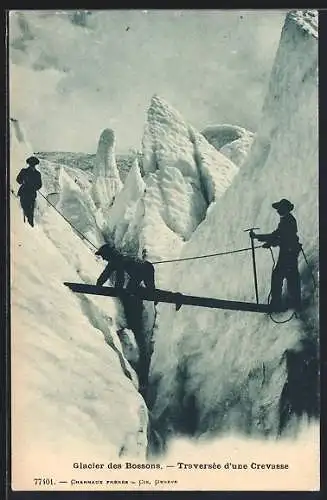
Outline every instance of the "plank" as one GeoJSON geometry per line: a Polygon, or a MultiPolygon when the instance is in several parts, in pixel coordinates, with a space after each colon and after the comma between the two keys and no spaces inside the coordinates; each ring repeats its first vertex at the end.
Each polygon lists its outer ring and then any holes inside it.
{"type": "MultiPolygon", "coordinates": [[[[137,292],[133,295],[143,300],[186,305],[213,308],[251,312],[266,313],[270,312],[268,304],[259,304],[247,302],[225,300],[214,298],[194,296],[159,289],[151,290],[144,288],[138,288],[137,292]]],[[[118,289],[113,287],[92,285],[83,283],[78,283],[64,282],[64,285],[74,292],[88,294],[103,296],[118,297],[127,298],[133,296],[130,292],[125,289],[118,289]]]]}

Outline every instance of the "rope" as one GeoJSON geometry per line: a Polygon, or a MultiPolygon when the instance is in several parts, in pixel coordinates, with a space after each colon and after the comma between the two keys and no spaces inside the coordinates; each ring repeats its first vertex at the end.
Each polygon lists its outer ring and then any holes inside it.
{"type": "MultiPolygon", "coordinates": [[[[174,259],[161,261],[156,261],[151,264],[158,264],[176,262],[194,260],[213,257],[238,253],[246,251],[252,250],[251,246],[246,248],[238,249],[233,251],[229,251],[210,254],[199,256],[190,257],[178,259],[174,259]]],[[[38,191],[40,195],[44,198],[49,205],[53,207],[56,212],[80,235],[82,239],[86,240],[93,248],[97,249],[97,246],[93,243],[80,231],[50,202],[47,198],[42,192],[38,191]]],[[[281,324],[289,322],[296,314],[295,310],[288,319],[282,321],[278,321],[272,317],[272,312],[268,313],[269,317],[274,323],[281,324]]],[[[301,245],[301,250],[306,263],[311,273],[312,279],[315,288],[316,286],[314,276],[302,246],[301,245]]],[[[277,265],[276,264],[273,252],[270,246],[269,248],[273,262],[272,273],[277,265]]],[[[271,290],[270,290],[267,301],[268,305],[270,304],[271,294],[271,290]]],[[[262,245],[253,248],[262,248],[262,245]]],[[[57,194],[55,193],[49,193],[52,194],[57,194]]]]}
{"type": "MultiPolygon", "coordinates": [[[[253,249],[249,246],[248,248],[244,248],[232,251],[221,252],[212,254],[209,254],[201,256],[197,256],[185,258],[168,260],[151,262],[154,264],[154,265],[164,263],[176,262],[192,260],[207,258],[224,255],[232,254],[251,250],[253,249]]],[[[255,248],[262,248],[262,245],[254,247],[255,248]]]]}
{"type": "MultiPolygon", "coordinates": [[[[39,194],[46,200],[48,204],[52,206],[59,215],[76,231],[81,237],[87,241],[96,249],[97,249],[97,246],[96,246],[82,233],[60,212],[47,198],[46,196],[41,193],[43,192],[38,191],[39,194]]],[[[55,193],[51,193],[49,194],[53,194],[55,193]]]]}

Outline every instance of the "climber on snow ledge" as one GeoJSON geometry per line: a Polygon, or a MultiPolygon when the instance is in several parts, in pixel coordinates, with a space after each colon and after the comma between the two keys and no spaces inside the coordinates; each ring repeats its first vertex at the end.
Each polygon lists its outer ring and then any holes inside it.
{"type": "Polygon", "coordinates": [[[300,277],[298,267],[298,257],[301,250],[301,247],[297,233],[297,223],[295,218],[290,212],[293,210],[294,206],[288,199],[283,199],[271,205],[277,211],[280,216],[280,221],[276,230],[269,234],[257,234],[251,230],[250,236],[260,241],[265,242],[264,247],[267,248],[279,246],[280,249],[277,263],[272,273],[271,284],[271,306],[273,310],[279,310],[283,307],[281,301],[283,281],[286,277],[288,290],[291,300],[291,306],[298,310],[301,308],[301,288],[300,277]]]}
{"type": "Polygon", "coordinates": [[[26,161],[29,167],[21,169],[16,179],[19,184],[21,184],[17,194],[20,198],[20,202],[23,210],[24,216],[24,222],[26,217],[29,223],[33,228],[34,224],[34,213],[35,203],[37,192],[42,186],[41,174],[35,167],[39,162],[38,158],[34,156],[30,156],[26,161]]]}

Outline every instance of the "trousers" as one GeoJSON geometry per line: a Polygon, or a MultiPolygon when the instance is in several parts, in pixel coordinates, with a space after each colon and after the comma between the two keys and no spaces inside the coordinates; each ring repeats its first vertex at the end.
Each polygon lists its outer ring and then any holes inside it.
{"type": "Polygon", "coordinates": [[[287,289],[291,304],[295,308],[301,308],[301,285],[300,276],[298,268],[298,252],[291,251],[281,251],[275,268],[272,273],[271,284],[271,303],[275,305],[280,305],[281,302],[282,290],[284,279],[287,281],[287,289]]]}
{"type": "Polygon", "coordinates": [[[28,194],[24,194],[22,193],[20,197],[20,201],[23,211],[24,215],[27,219],[29,223],[33,228],[34,225],[34,216],[35,202],[36,198],[34,195],[28,194]]]}

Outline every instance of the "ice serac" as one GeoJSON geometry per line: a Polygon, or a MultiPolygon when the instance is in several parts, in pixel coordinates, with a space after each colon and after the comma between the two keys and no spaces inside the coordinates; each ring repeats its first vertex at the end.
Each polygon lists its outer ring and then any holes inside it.
{"type": "Polygon", "coordinates": [[[190,137],[194,146],[194,156],[198,166],[200,181],[204,191],[206,194],[206,200],[209,204],[219,199],[221,195],[223,195],[232,182],[234,177],[238,172],[238,168],[236,165],[210,145],[203,136],[193,128],[189,126],[190,137]]]}
{"type": "Polygon", "coordinates": [[[142,144],[142,166],[146,188],[143,196],[139,203],[138,212],[142,220],[142,227],[139,238],[141,242],[140,246],[147,249],[149,254],[153,258],[167,257],[179,252],[182,244],[189,239],[196,227],[202,222],[206,215],[208,207],[228,187],[238,170],[236,166],[212,147],[195,129],[184,120],[182,116],[163,99],[156,95],[152,98],[148,111],[148,117],[146,122],[142,144]]]}
{"type": "MultiPolygon", "coordinates": [[[[195,434],[205,434],[238,430],[252,434],[275,436],[282,432],[296,432],[300,418],[314,417],[318,414],[317,391],[317,367],[318,305],[317,290],[307,265],[301,256],[299,260],[303,295],[303,310],[299,316],[282,324],[275,324],[267,315],[189,307],[184,307],[176,314],[172,306],[158,305],[159,325],[154,337],[154,351],[151,362],[150,379],[150,401],[152,414],[158,426],[166,432],[170,430],[195,434]]],[[[316,14],[291,12],[286,16],[271,75],[258,132],[248,158],[224,196],[213,205],[206,218],[183,247],[181,258],[249,246],[248,235],[242,231],[250,226],[260,227],[262,232],[269,232],[277,227],[278,217],[270,203],[285,197],[291,199],[295,206],[294,214],[298,221],[299,235],[316,282],[318,282],[318,140],[317,121],[318,103],[317,71],[318,51],[315,24],[316,14]]],[[[249,252],[207,259],[187,261],[170,266],[170,288],[195,295],[243,301],[255,301],[251,257],[249,252]]],[[[260,302],[267,302],[272,264],[270,252],[262,249],[256,251],[260,302]]],[[[274,319],[283,320],[291,316],[289,311],[286,315],[274,319]]]]}
{"type": "Polygon", "coordinates": [[[112,204],[122,185],[116,163],[115,154],[115,136],[113,130],[109,129],[105,129],[102,133],[99,140],[94,169],[93,173],[94,177],[93,181],[92,192],[95,204],[97,208],[105,212],[112,204]]]}
{"type": "Polygon", "coordinates": [[[148,120],[143,143],[146,147],[143,152],[143,167],[147,181],[147,186],[165,223],[170,229],[184,239],[188,239],[195,228],[205,216],[207,205],[205,194],[202,190],[198,171],[194,156],[194,148],[189,136],[189,129],[187,124],[179,113],[170,106],[161,98],[155,95],[148,110],[148,120]]]}
{"type": "Polygon", "coordinates": [[[243,164],[252,145],[254,137],[253,133],[239,126],[226,124],[214,125],[206,127],[202,132],[202,134],[207,140],[211,144],[219,151],[233,161],[239,167],[243,164]]]}
{"type": "Polygon", "coordinates": [[[137,204],[145,190],[145,184],[141,176],[137,158],[135,158],[131,168],[129,171],[122,189],[118,194],[113,205],[109,210],[106,231],[107,237],[114,241],[117,248],[132,250],[130,246],[135,244],[138,239],[137,234],[137,224],[133,223],[136,217],[137,204]]]}

